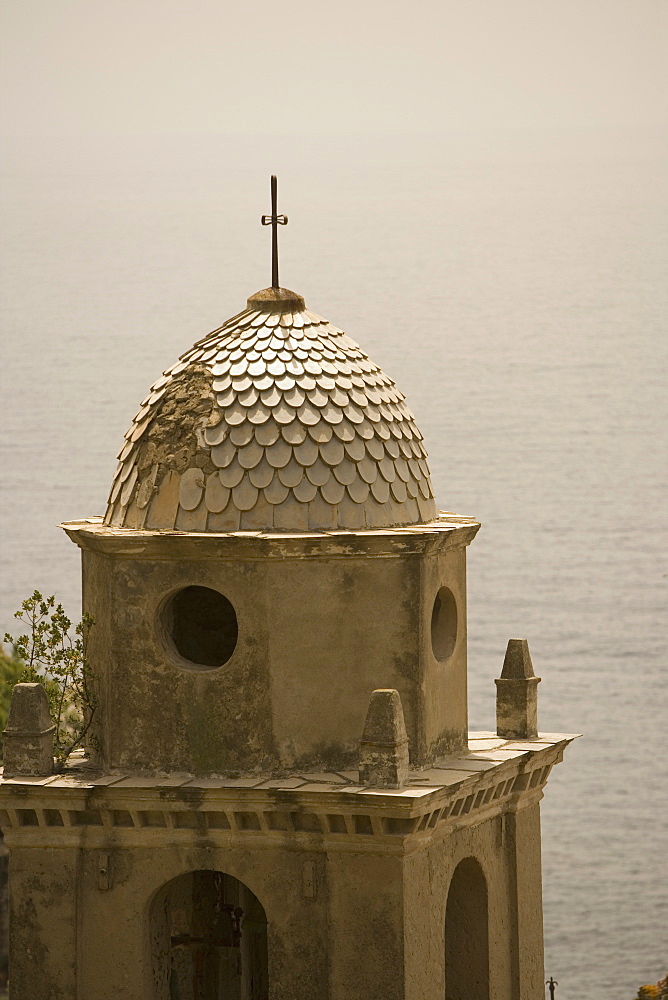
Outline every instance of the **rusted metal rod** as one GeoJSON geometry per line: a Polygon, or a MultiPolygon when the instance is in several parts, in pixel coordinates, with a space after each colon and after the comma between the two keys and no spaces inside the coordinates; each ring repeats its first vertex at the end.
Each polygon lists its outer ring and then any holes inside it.
{"type": "Polygon", "coordinates": [[[277,215],[277,179],[275,175],[271,175],[271,200],[272,204],[271,215],[263,215],[261,218],[262,225],[272,225],[272,288],[279,288],[278,255],[278,248],[277,225],[287,225],[288,221],[288,216],[281,214],[277,215]]]}

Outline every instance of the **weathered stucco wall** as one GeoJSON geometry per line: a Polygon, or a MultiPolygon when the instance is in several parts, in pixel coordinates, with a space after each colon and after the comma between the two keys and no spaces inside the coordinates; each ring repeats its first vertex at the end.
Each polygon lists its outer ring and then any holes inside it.
{"type": "Polygon", "coordinates": [[[107,767],[163,772],[178,771],[200,774],[214,772],[269,768],[274,764],[271,728],[269,663],[266,653],[266,580],[259,563],[228,561],[151,561],[125,558],[113,559],[84,551],[85,573],[84,607],[95,617],[96,627],[92,630],[90,657],[101,680],[100,715],[103,758],[107,767]],[[233,657],[216,670],[188,669],[169,649],[159,615],[166,599],[176,591],[194,584],[223,592],[238,610],[239,635],[233,657]],[[108,618],[111,624],[96,636],[97,622],[108,618]],[[102,585],[98,588],[98,567],[102,585]],[[107,587],[107,572],[112,579],[107,587]]]}
{"type": "MultiPolygon", "coordinates": [[[[466,581],[466,547],[443,550],[437,557],[423,559],[420,564],[420,593],[419,622],[423,669],[423,680],[418,690],[421,717],[424,721],[419,738],[419,756],[427,759],[431,756],[451,752],[461,746],[466,746],[468,723],[467,690],[467,604],[466,581]],[[432,622],[435,599],[441,588],[448,588],[456,601],[455,644],[449,654],[440,659],[435,655],[432,639],[432,628],[438,628],[436,621],[432,622]]],[[[453,629],[453,622],[441,622],[441,628],[453,629]]]]}
{"type": "Polygon", "coordinates": [[[445,531],[392,533],[320,536],[316,543],[295,538],[289,547],[250,536],[222,536],[203,550],[191,536],[145,533],[143,542],[118,529],[103,529],[114,543],[104,551],[70,530],[84,549],[84,607],[97,621],[91,635],[91,655],[100,688],[99,729],[105,768],[158,772],[180,771],[197,774],[279,770],[295,766],[354,767],[370,693],[378,687],[396,688],[401,694],[413,764],[426,763],[438,753],[457,750],[466,742],[466,607],[465,546],[472,536],[469,532],[445,531]],[[172,595],[194,585],[222,593],[235,608],[238,627],[237,645],[226,663],[212,669],[199,669],[179,656],[169,639],[162,611],[172,595]],[[447,588],[456,603],[457,634],[453,647],[435,654],[432,641],[434,601],[441,588],[447,588]]]}
{"type": "Polygon", "coordinates": [[[404,859],[400,856],[365,853],[329,854],[327,869],[330,899],[330,936],[329,957],[331,972],[329,1000],[342,1000],[354,997],[381,997],[385,1000],[402,1000],[406,997],[404,975],[404,882],[402,872],[404,859]]]}
{"type": "Polygon", "coordinates": [[[516,922],[513,928],[513,985],[512,1000],[520,1000],[544,997],[543,926],[541,861],[541,837],[539,804],[535,803],[530,807],[508,816],[508,850],[509,856],[508,873],[511,898],[511,911],[516,922]]]}
{"type": "Polygon", "coordinates": [[[426,841],[406,839],[402,846],[375,839],[343,851],[325,836],[296,837],[286,832],[284,843],[268,843],[258,834],[256,846],[222,848],[206,836],[192,835],[191,844],[167,843],[163,831],[143,832],[141,847],[134,832],[105,838],[109,852],[110,888],[100,889],[100,835],[93,846],[64,849],[15,847],[12,851],[13,981],[22,984],[12,1000],[155,1000],[153,952],[160,929],[151,923],[151,903],[164,885],[183,873],[201,870],[221,871],[236,878],[257,895],[268,920],[269,1000],[371,1000],[444,1000],[447,970],[444,966],[447,897],[454,871],[463,859],[475,858],[485,876],[488,902],[489,1000],[542,1000],[543,975],[540,877],[537,802],[516,814],[493,815],[426,841]]]}
{"type": "Polygon", "coordinates": [[[419,611],[418,565],[415,559],[365,559],[348,557],[340,559],[285,562],[276,573],[271,566],[269,654],[271,664],[273,725],[277,749],[282,760],[303,762],[316,755],[325,766],[355,766],[370,694],[377,687],[397,688],[401,692],[410,740],[415,744],[418,719],[417,690],[421,666],[416,624],[419,611]]]}
{"type": "Polygon", "coordinates": [[[11,995],[12,1000],[71,1000],[80,996],[77,992],[77,906],[79,853],[76,849],[52,847],[12,848],[10,854],[10,913],[9,928],[11,995]]]}
{"type": "MultiPolygon", "coordinates": [[[[481,868],[487,884],[490,1000],[509,1000],[512,995],[509,963],[512,925],[508,890],[509,884],[508,854],[502,836],[503,818],[498,814],[477,825],[468,825],[456,831],[440,844],[432,844],[427,850],[409,857],[405,872],[405,878],[408,888],[406,895],[406,934],[411,943],[407,953],[406,977],[411,989],[410,1000],[441,1000],[445,995],[447,971],[444,961],[446,926],[446,908],[451,881],[458,864],[468,858],[476,859],[481,868]],[[429,933],[421,933],[421,927],[429,927],[429,933]]],[[[535,995],[526,995],[521,1000],[539,1000],[535,995]]]]}

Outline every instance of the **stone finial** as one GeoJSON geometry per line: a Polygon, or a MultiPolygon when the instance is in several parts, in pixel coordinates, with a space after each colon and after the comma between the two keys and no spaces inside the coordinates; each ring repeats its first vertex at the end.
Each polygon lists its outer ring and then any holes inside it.
{"type": "Polygon", "coordinates": [[[535,676],[529,650],[527,639],[509,639],[500,680],[496,679],[497,690],[496,711],[498,736],[508,739],[530,739],[537,737],[537,688],[540,678],[535,676]]]}
{"type": "Polygon", "coordinates": [[[40,683],[18,683],[13,688],[7,725],[3,733],[4,769],[4,777],[23,776],[49,776],[53,770],[53,747],[55,727],[51,719],[46,691],[40,683]]]}
{"type": "Polygon", "coordinates": [[[373,787],[400,788],[406,783],[409,761],[407,736],[400,694],[395,689],[376,689],[371,695],[360,746],[359,780],[362,784],[373,787]]]}

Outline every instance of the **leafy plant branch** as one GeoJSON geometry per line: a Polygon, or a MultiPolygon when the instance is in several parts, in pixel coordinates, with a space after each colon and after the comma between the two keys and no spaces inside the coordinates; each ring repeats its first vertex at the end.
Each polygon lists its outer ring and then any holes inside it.
{"type": "Polygon", "coordinates": [[[3,638],[14,647],[15,656],[25,665],[20,681],[42,682],[48,696],[51,715],[56,726],[55,757],[62,763],[75,749],[84,745],[95,746],[95,740],[89,734],[98,703],[92,687],[92,671],[87,658],[90,632],[94,624],[92,616],[85,614],[75,627],[65,613],[62,604],[56,604],[55,596],[44,597],[38,590],[32,596],[23,601],[15,616],[26,628],[26,632],[15,638],[8,633],[3,638]]]}

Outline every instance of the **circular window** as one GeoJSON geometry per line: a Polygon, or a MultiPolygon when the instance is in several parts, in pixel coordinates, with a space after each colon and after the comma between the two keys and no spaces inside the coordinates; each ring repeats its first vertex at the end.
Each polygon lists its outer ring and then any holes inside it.
{"type": "Polygon", "coordinates": [[[238,628],[236,613],[230,601],[220,593],[209,588],[200,586],[189,586],[175,593],[166,603],[162,617],[166,633],[178,654],[193,665],[205,668],[219,667],[229,660],[237,644],[238,628]]]}
{"type": "Polygon", "coordinates": [[[458,618],[456,601],[452,592],[446,587],[441,587],[436,596],[434,603],[431,620],[431,639],[434,656],[441,661],[447,659],[453,652],[457,636],[457,624],[458,618]]]}

